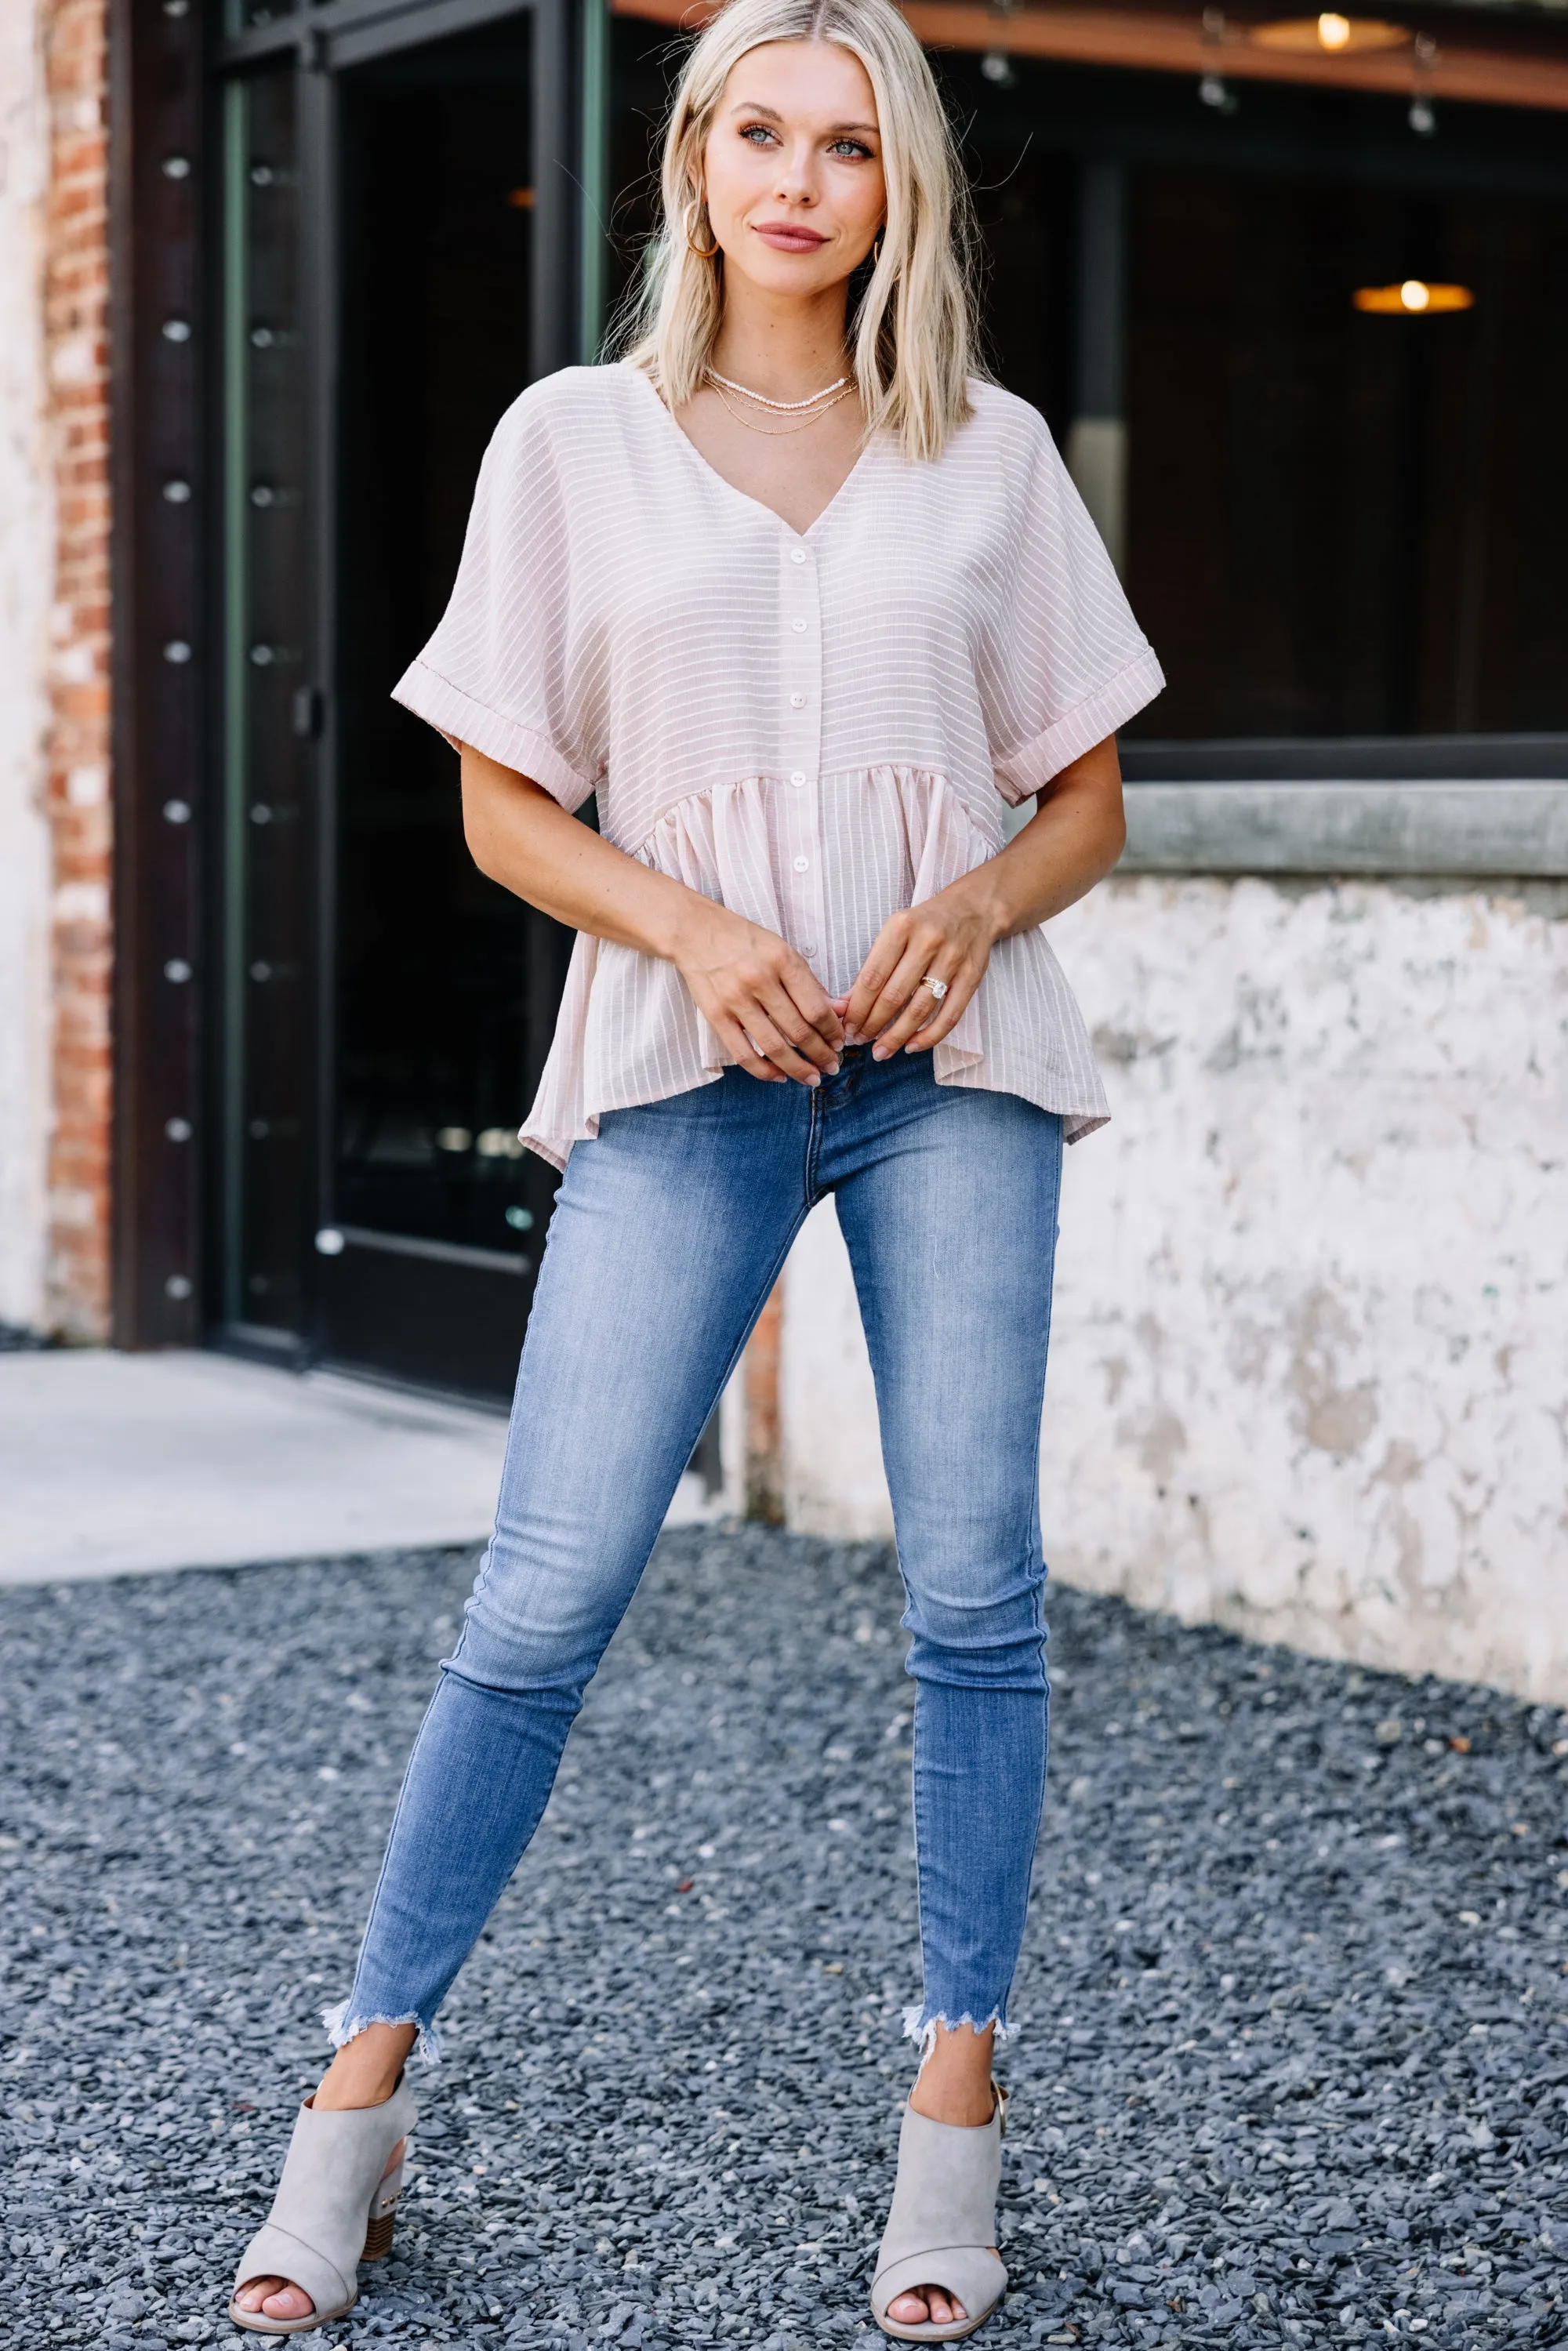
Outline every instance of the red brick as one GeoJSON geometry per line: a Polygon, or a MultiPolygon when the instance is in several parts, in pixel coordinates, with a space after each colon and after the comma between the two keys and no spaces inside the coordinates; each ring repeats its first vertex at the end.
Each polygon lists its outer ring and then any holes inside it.
{"type": "MultiPolygon", "coordinates": [[[[57,516],[56,599],[68,609],[72,639],[90,646],[94,673],[86,684],[54,682],[47,798],[57,882],[110,883],[112,826],[108,808],[76,810],[66,797],[66,777],[76,765],[107,763],[110,755],[109,447],[107,44],[107,0],[45,0],[42,28],[52,128],[46,228],[44,319],[51,350],[68,339],[89,338],[92,369],[88,381],[51,386],[50,429],[57,516]],[[92,120],[79,117],[83,99],[92,102],[92,120]]],[[[50,1319],[74,1338],[102,1338],[108,1328],[110,1223],[112,932],[103,921],[57,923],[55,934],[54,1136],[49,1163],[50,1187],[66,1195],[50,1238],[50,1319]],[[81,1198],[89,1203],[88,1221],[78,1221],[81,1198]]]]}

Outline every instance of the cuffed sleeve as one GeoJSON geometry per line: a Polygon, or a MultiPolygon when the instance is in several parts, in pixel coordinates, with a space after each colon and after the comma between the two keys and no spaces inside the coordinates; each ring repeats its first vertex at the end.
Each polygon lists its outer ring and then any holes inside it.
{"type": "Polygon", "coordinates": [[[537,782],[570,810],[578,808],[597,787],[602,764],[595,754],[593,703],[582,689],[582,664],[574,639],[571,548],[548,402],[530,392],[513,405],[497,428],[481,466],[459,569],[445,613],[433,637],[393,689],[393,698],[456,743],[465,743],[537,782]]]}
{"type": "Polygon", "coordinates": [[[1152,649],[1135,622],[1109,557],[1042,421],[1034,417],[1030,465],[1021,482],[1015,524],[1011,593],[1002,622],[979,665],[979,681],[998,789],[1013,806],[1046,787],[1061,770],[1122,726],[1160,692],[1166,680],[1152,649]]]}

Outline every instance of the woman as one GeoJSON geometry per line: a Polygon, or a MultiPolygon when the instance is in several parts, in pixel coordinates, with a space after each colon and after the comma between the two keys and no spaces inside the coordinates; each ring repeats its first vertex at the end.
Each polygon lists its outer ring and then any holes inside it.
{"type": "Polygon", "coordinates": [[[467,842],[484,872],[580,932],[552,1053],[523,1139],[564,1170],[524,1351],[495,1535],[408,1771],[350,1997],[329,2020],[338,2054],[297,2124],[273,2216],[241,2259],[230,2315],[257,2332],[307,2330],[352,2304],[359,2258],[385,2249],[413,2105],[402,2074],[537,1826],[582,1691],[633,1591],[689,1454],[811,1205],[834,1193],[871,1343],[917,1686],[915,1782],[925,1995],[906,2021],[922,2051],[872,2296],[877,2324],[903,2340],[949,2340],[979,2325],[1006,2283],[993,2230],[1003,2105],[990,2074],[1023,1928],[1047,1758],[1038,1458],[1061,1144],[1102,1123],[1105,1106],[1081,1019],[1040,927],[1110,870],[1124,841],[1113,730],[1159,690],[1161,675],[1037,414],[976,373],[963,197],[926,60],[890,0],[735,0],[695,46],[672,112],[664,170],[664,227],[637,344],[623,361],[538,382],[507,414],[486,458],[452,605],[397,694],[459,747],[467,842]],[[1005,847],[1005,807],[1039,807],[1005,847]],[[572,820],[596,790],[601,831],[572,820]]]}

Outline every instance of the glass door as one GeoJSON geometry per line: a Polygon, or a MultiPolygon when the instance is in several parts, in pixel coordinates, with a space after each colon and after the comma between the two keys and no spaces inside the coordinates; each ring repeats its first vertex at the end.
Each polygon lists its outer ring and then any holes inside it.
{"type": "Polygon", "coordinates": [[[541,353],[536,11],[513,9],[439,39],[417,36],[453,19],[441,5],[375,19],[369,6],[330,41],[300,39],[241,59],[225,91],[225,607],[222,1119],[222,1327],[231,1343],[501,1399],[511,1389],[555,1178],[515,1141],[553,1030],[571,935],[478,874],[463,842],[456,760],[446,745],[389,700],[392,686],[434,628],[452,585],[479,458],[498,418],[537,371],[541,353]]]}
{"type": "Polygon", "coordinates": [[[390,700],[391,686],[436,624],[455,576],[478,464],[497,420],[528,381],[534,224],[530,18],[523,17],[360,65],[340,78],[340,369],[339,391],[335,1088],[331,1228],[344,1244],[322,1269],[323,1344],[331,1356],[460,1386],[509,1390],[555,1178],[515,1137],[549,1048],[571,935],[477,872],[463,838],[456,759],[444,740],[390,700]]]}

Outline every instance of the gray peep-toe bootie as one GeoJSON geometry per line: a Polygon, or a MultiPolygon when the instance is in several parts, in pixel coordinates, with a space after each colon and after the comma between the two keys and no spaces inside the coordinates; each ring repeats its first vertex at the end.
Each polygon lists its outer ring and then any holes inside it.
{"type": "Polygon", "coordinates": [[[341,2318],[358,2301],[358,2263],[383,2256],[391,2248],[395,2204],[402,2190],[407,2154],[389,2169],[392,2149],[411,2134],[416,2118],[415,2101],[404,2081],[388,2100],[373,2107],[319,2113],[310,2102],[300,2107],[269,2218],[247,2246],[237,2268],[227,2314],[235,2326],[275,2336],[307,2332],[341,2318]],[[306,2317],[286,2321],[237,2308],[237,2295],[251,2280],[276,2274],[308,2294],[316,2308],[306,2317]]]}
{"type": "Polygon", "coordinates": [[[996,2245],[996,2200],[999,2183],[1007,2092],[993,2085],[995,2105],[989,2124],[972,2127],[942,2125],[906,2106],[901,2131],[896,2184],[871,2291],[872,2312],[879,2328],[889,2337],[912,2342],[947,2342],[966,2337],[978,2328],[1002,2297],[1008,2276],[996,2245]],[[938,2287],[962,2304],[967,2315],[961,2320],[904,2324],[888,2317],[889,2304],[903,2294],[927,2286],[938,2287]]]}

